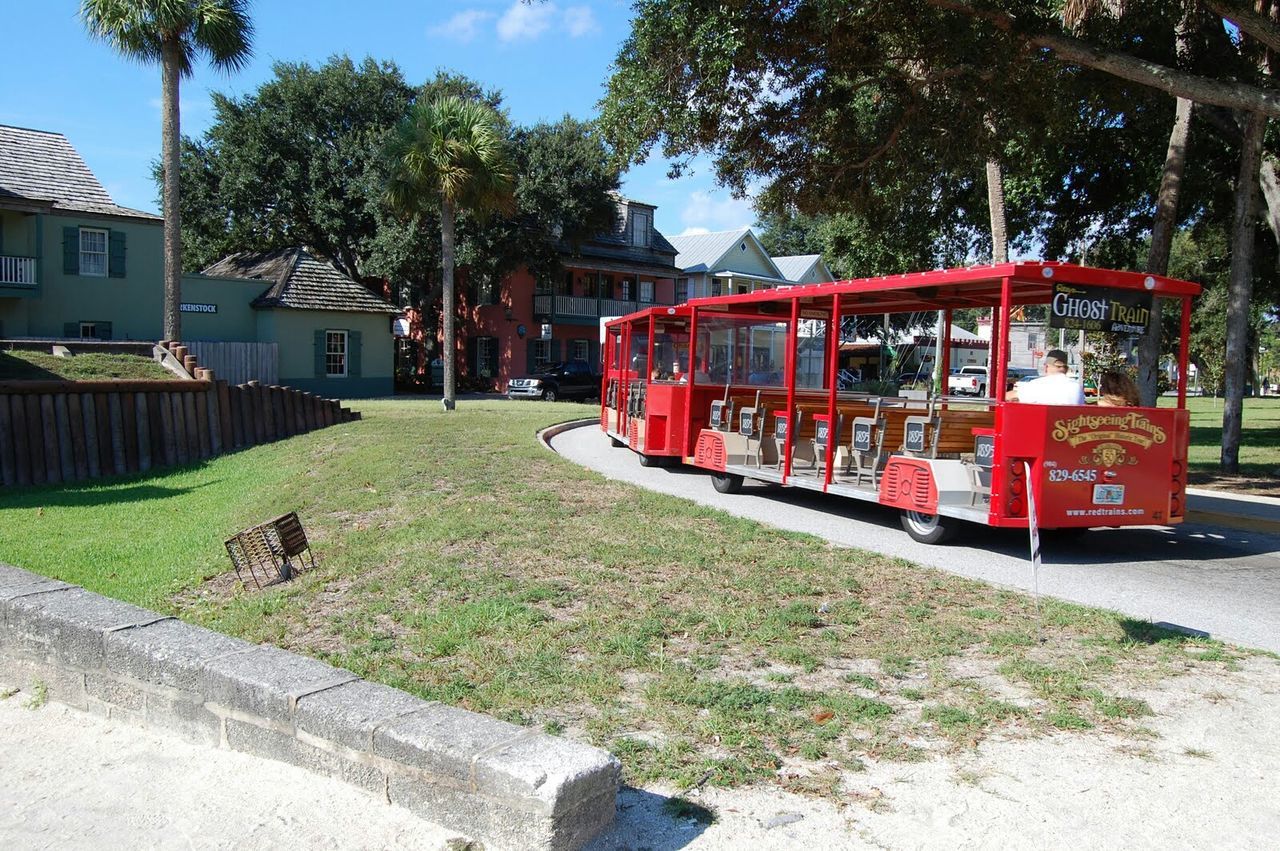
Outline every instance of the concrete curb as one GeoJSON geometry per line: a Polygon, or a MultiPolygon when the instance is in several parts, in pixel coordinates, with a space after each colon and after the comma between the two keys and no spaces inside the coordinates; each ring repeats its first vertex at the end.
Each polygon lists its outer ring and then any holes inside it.
{"type": "Polygon", "coordinates": [[[1280,499],[1199,488],[1188,488],[1186,521],[1224,527],[1250,532],[1280,534],[1280,499]]]}
{"type": "Polygon", "coordinates": [[[108,718],[167,729],[194,741],[294,764],[351,783],[495,849],[578,849],[613,820],[621,765],[607,752],[361,680],[352,673],[278,648],[255,645],[0,563],[0,681],[19,686],[41,681],[52,699],[108,718]]]}
{"type": "Polygon", "coordinates": [[[550,451],[555,452],[550,441],[560,434],[573,429],[599,424],[599,418],[581,418],[547,426],[537,432],[537,438],[542,445],[550,451]]]}

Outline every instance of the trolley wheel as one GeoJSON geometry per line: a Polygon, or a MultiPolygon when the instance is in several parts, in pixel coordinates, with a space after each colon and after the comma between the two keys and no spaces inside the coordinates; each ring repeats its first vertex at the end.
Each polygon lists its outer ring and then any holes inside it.
{"type": "Polygon", "coordinates": [[[557,394],[555,390],[549,388],[544,390],[541,397],[543,401],[553,402],[557,400],[557,394]]]}
{"type": "Polygon", "coordinates": [[[936,514],[927,514],[903,509],[900,519],[903,528],[914,541],[929,544],[943,543],[954,538],[961,528],[961,520],[936,514]]]}
{"type": "Polygon", "coordinates": [[[626,446],[624,442],[614,437],[610,437],[611,445],[614,448],[622,448],[626,446]]]}
{"type": "Polygon", "coordinates": [[[639,457],[639,462],[641,466],[646,468],[662,466],[663,460],[661,457],[642,453],[638,453],[639,457]]]}
{"type": "Polygon", "coordinates": [[[724,494],[735,494],[740,492],[744,482],[744,476],[735,474],[716,473],[711,476],[713,487],[717,492],[724,494]]]}

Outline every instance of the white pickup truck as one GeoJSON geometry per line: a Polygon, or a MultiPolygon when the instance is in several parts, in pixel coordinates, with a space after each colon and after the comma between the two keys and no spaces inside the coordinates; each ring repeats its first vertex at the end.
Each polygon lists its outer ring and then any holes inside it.
{"type": "MultiPolygon", "coordinates": [[[[966,395],[982,397],[988,397],[988,368],[984,366],[965,366],[948,377],[947,388],[948,395],[966,395]]],[[[1006,390],[1011,389],[1018,382],[1034,378],[1038,375],[1037,370],[1009,366],[1006,371],[1006,390]]]]}

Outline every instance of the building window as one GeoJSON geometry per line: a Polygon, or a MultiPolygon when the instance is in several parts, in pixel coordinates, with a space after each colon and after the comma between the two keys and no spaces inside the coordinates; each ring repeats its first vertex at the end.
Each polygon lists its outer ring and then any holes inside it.
{"type": "Polygon", "coordinates": [[[104,229],[86,228],[79,228],[79,274],[85,276],[96,276],[105,277],[108,272],[108,231],[104,229]]]}
{"type": "Polygon", "coordinates": [[[627,301],[633,300],[634,296],[633,290],[634,282],[629,279],[623,279],[621,282],[622,296],[622,300],[627,301]]]}
{"type": "Polygon", "coordinates": [[[579,361],[588,361],[589,357],[589,341],[585,339],[574,339],[571,344],[572,360],[579,361]]]}
{"type": "Polygon", "coordinates": [[[636,247],[647,247],[649,243],[649,217],[648,213],[632,212],[632,245],[636,247]]]}
{"type": "Polygon", "coordinates": [[[533,364],[530,365],[530,369],[538,369],[546,366],[550,364],[552,360],[551,350],[554,340],[536,340],[533,344],[533,364]]]}
{"type": "Polygon", "coordinates": [[[97,326],[95,322],[80,322],[80,339],[98,339],[97,326]]]}
{"type": "Polygon", "coordinates": [[[343,330],[326,330],[325,361],[326,377],[346,377],[348,373],[348,333],[343,330]]]}
{"type": "Polygon", "coordinates": [[[488,378],[494,378],[497,358],[497,339],[492,337],[476,337],[477,362],[476,367],[476,373],[479,377],[488,378]]]}
{"type": "Polygon", "coordinates": [[[654,281],[641,281],[639,284],[639,294],[641,302],[650,303],[654,301],[654,281]]]}
{"type": "Polygon", "coordinates": [[[711,297],[720,296],[722,293],[722,282],[718,279],[713,279],[711,283],[711,297]]]}
{"type": "Polygon", "coordinates": [[[687,301],[689,297],[689,278],[680,278],[676,280],[675,289],[675,300],[678,305],[687,301]]]}

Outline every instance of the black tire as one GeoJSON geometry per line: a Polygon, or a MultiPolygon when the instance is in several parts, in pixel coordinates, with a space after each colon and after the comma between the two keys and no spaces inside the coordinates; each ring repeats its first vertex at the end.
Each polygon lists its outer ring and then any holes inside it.
{"type": "Polygon", "coordinates": [[[902,510],[900,517],[901,525],[911,538],[919,543],[936,544],[944,543],[954,538],[960,530],[963,521],[941,515],[929,515],[914,511],[902,510]]]}
{"type": "Polygon", "coordinates": [[[735,494],[741,491],[744,481],[744,477],[736,474],[714,473],[711,476],[713,487],[716,491],[723,494],[735,494]]]}
{"type": "Polygon", "coordinates": [[[979,386],[976,396],[980,397],[986,397],[986,385],[984,384],[979,386]]]}
{"type": "Polygon", "coordinates": [[[656,456],[639,453],[639,462],[642,467],[650,468],[651,467],[658,467],[662,465],[662,458],[656,456]]]}
{"type": "Polygon", "coordinates": [[[553,402],[557,400],[558,396],[556,389],[551,388],[544,389],[541,397],[543,401],[553,402]]]}
{"type": "Polygon", "coordinates": [[[610,437],[612,448],[622,448],[626,446],[624,442],[616,438],[610,437]]]}

